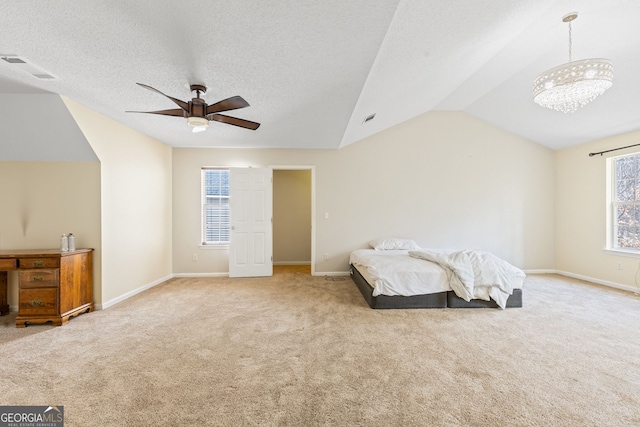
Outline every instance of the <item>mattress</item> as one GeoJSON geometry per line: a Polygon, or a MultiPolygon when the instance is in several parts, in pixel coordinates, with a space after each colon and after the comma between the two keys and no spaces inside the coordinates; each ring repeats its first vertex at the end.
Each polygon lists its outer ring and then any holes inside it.
{"type": "Polygon", "coordinates": [[[447,305],[447,298],[448,292],[441,292],[421,295],[405,296],[393,296],[379,295],[374,297],[372,294],[373,288],[363,277],[358,269],[352,265],[351,268],[351,277],[369,306],[374,309],[407,309],[430,308],[445,308],[447,305]]]}
{"type": "Polygon", "coordinates": [[[388,250],[382,251],[371,249],[359,249],[352,252],[350,256],[350,264],[355,267],[373,288],[372,296],[384,295],[389,296],[409,296],[445,292],[451,290],[446,270],[436,264],[409,256],[407,250],[388,250]]]}

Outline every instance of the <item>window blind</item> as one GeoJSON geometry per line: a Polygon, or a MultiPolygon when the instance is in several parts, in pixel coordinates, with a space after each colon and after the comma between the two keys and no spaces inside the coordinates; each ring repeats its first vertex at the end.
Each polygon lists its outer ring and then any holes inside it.
{"type": "Polygon", "coordinates": [[[201,232],[203,245],[209,245],[228,244],[230,239],[230,218],[229,195],[229,170],[225,168],[202,167],[201,172],[201,190],[202,194],[201,201],[201,232]]]}

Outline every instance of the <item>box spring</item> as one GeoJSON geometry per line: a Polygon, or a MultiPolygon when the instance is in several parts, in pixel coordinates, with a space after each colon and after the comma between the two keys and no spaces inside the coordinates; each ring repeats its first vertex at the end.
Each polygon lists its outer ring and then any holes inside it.
{"type": "MultiPolygon", "coordinates": [[[[456,295],[452,290],[447,293],[447,306],[451,308],[498,308],[498,306],[494,300],[487,301],[483,300],[475,299],[468,302],[456,295]]],[[[523,307],[522,293],[522,289],[516,288],[511,295],[507,298],[506,308],[513,307],[523,307]]]]}
{"type": "MultiPolygon", "coordinates": [[[[350,272],[352,279],[357,286],[370,308],[375,309],[399,309],[422,308],[499,308],[495,301],[473,300],[468,302],[458,296],[452,291],[429,294],[409,296],[391,296],[383,295],[373,296],[373,288],[353,265],[350,265],[350,272]]],[[[512,294],[507,300],[506,307],[523,307],[522,289],[514,289],[512,294]]]]}
{"type": "Polygon", "coordinates": [[[388,296],[384,295],[372,296],[373,289],[356,268],[352,265],[350,269],[352,279],[357,286],[369,306],[374,309],[398,309],[421,308],[445,308],[447,305],[447,292],[441,292],[430,294],[410,296],[388,296]]]}

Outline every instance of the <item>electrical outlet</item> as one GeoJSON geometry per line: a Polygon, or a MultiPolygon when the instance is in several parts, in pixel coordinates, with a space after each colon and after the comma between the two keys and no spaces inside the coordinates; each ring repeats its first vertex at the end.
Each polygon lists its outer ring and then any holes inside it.
{"type": "Polygon", "coordinates": [[[328,253],[324,253],[324,260],[328,260],[329,259],[329,255],[328,253]]]}
{"type": "Polygon", "coordinates": [[[620,262],[618,262],[617,265],[617,269],[619,270],[623,270],[623,264],[620,262]]]}
{"type": "Polygon", "coordinates": [[[198,256],[197,254],[193,254],[192,257],[192,261],[198,261],[198,256]]]}

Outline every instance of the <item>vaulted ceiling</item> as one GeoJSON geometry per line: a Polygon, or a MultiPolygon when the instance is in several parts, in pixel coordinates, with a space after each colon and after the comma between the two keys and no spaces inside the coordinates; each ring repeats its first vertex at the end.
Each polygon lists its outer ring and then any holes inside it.
{"type": "MultiPolygon", "coordinates": [[[[253,0],[233,2],[216,0],[113,0],[100,2],[83,0],[3,2],[0,18],[0,55],[15,55],[55,77],[42,80],[0,59],[0,98],[3,93],[58,93],[169,145],[179,147],[340,148],[431,110],[460,110],[555,150],[640,128],[640,3],[636,0],[577,0],[571,1],[531,0],[253,0]],[[565,114],[543,108],[532,102],[532,82],[536,75],[568,60],[568,27],[560,18],[572,10],[580,13],[573,25],[573,59],[604,57],[612,60],[615,68],[614,87],[577,113],[565,114]],[[252,105],[225,114],[261,123],[256,132],[213,121],[206,132],[193,133],[183,118],[127,113],[127,109],[146,111],[177,108],[168,98],[137,86],[136,82],[147,84],[168,95],[185,101],[193,97],[189,84],[205,84],[209,90],[202,96],[209,104],[239,94],[252,105]]],[[[34,105],[24,115],[47,115],[47,109],[34,105]]]]}

